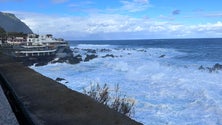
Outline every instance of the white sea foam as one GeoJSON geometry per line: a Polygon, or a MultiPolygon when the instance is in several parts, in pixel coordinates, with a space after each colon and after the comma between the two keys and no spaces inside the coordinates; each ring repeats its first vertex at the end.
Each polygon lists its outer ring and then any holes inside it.
{"type": "Polygon", "coordinates": [[[74,47],[85,49],[92,49],[90,48],[99,49],[104,48],[111,47],[111,45],[106,44],[108,45],[100,44],[102,45],[98,44],[79,44],[76,46],[74,47]]]}
{"type": "Polygon", "coordinates": [[[74,90],[81,92],[83,92],[83,88],[89,86],[91,82],[97,82],[102,84],[106,83],[112,87],[116,84],[120,84],[120,91],[128,96],[136,99],[135,115],[134,119],[147,125],[163,125],[167,124],[176,125],[178,124],[183,125],[191,124],[192,125],[213,125],[222,124],[222,85],[221,72],[217,73],[210,73],[206,71],[201,71],[197,69],[201,64],[194,62],[190,62],[178,60],[175,58],[177,57],[186,55],[186,53],[182,53],[172,49],[154,48],[116,48],[110,45],[101,47],[100,49],[105,47],[112,50],[108,52],[102,52],[98,50],[98,48],[92,45],[86,47],[80,44],[79,48],[97,49],[97,53],[99,57],[88,62],[81,62],[80,64],[72,65],[63,63],[61,64],[50,64],[46,66],[38,67],[31,66],[31,68],[53,79],[60,77],[64,78],[70,83],[62,83],[74,90]],[[115,58],[107,57],[106,59],[101,57],[107,54],[112,54],[116,56],[115,58]],[[159,58],[160,55],[167,55],[163,58],[159,58]]]}

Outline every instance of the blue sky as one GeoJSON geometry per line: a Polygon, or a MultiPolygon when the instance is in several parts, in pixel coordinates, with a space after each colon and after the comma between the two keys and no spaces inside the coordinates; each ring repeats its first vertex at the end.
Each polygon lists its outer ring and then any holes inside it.
{"type": "Polygon", "coordinates": [[[112,0],[108,1],[102,0],[28,0],[0,0],[0,11],[13,13],[24,22],[36,33],[43,34],[50,33],[57,37],[62,37],[66,39],[148,39],[171,38],[195,38],[222,37],[222,7],[221,9],[222,1],[220,0],[112,0]]]}

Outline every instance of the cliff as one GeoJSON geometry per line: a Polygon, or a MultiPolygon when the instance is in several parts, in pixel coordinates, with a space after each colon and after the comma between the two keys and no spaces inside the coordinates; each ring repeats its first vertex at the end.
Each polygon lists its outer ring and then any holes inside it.
{"type": "Polygon", "coordinates": [[[0,27],[1,27],[7,32],[16,32],[29,33],[33,33],[31,29],[23,22],[19,19],[13,14],[9,13],[6,13],[0,12],[0,27]]]}

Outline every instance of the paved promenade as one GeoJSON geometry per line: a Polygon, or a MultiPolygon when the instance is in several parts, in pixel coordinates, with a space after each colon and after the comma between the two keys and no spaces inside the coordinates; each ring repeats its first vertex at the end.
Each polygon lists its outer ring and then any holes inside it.
{"type": "Polygon", "coordinates": [[[6,97],[5,96],[3,91],[1,87],[0,88],[0,125],[18,125],[18,123],[14,114],[12,111],[11,107],[10,106],[6,97]]]}

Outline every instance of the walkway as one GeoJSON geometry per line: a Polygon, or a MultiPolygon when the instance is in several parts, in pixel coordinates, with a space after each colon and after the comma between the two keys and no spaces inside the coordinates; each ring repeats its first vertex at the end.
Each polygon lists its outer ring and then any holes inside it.
{"type": "Polygon", "coordinates": [[[18,125],[18,123],[14,114],[12,111],[12,110],[5,95],[4,94],[4,93],[1,87],[0,88],[0,125],[18,125]]]}

